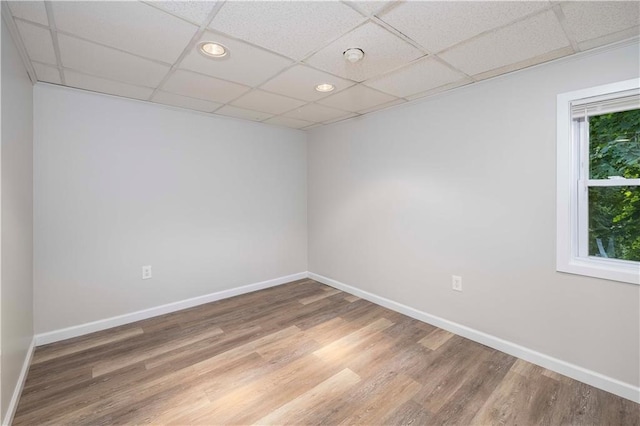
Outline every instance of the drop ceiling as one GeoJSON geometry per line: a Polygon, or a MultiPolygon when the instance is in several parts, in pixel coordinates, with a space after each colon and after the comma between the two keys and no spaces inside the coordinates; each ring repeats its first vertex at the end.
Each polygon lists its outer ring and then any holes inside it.
{"type": "Polygon", "coordinates": [[[35,80],[303,130],[354,117],[606,44],[639,36],[640,3],[636,1],[578,2],[523,1],[183,1],[136,2],[88,1],[14,1],[2,3],[3,14],[20,45],[31,78],[35,80]],[[210,59],[197,52],[198,43],[212,41],[225,45],[230,53],[223,59],[210,59]],[[350,64],[341,53],[354,46],[366,52],[363,61],[350,64]],[[319,93],[313,88],[323,82],[336,86],[331,93],[319,93]]]}

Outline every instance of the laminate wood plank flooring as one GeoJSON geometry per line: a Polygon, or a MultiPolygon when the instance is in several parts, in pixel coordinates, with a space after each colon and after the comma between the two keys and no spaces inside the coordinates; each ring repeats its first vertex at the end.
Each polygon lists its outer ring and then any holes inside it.
{"type": "Polygon", "coordinates": [[[118,424],[233,425],[257,424],[328,425],[442,425],[446,424],[469,425],[640,425],[640,405],[595,388],[311,280],[302,280],[36,348],[13,425],[103,425],[118,424]]]}

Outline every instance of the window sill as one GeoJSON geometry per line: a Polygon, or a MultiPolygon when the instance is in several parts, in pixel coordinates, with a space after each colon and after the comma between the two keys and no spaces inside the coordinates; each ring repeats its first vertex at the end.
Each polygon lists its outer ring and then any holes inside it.
{"type": "Polygon", "coordinates": [[[573,258],[566,262],[558,263],[557,267],[557,271],[562,272],[598,278],[640,285],[640,263],[635,262],[611,259],[605,259],[593,257],[587,258],[573,258]]]}

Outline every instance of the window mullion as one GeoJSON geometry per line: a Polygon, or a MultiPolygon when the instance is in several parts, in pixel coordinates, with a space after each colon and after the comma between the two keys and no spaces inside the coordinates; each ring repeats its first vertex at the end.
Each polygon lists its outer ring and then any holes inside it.
{"type": "Polygon", "coordinates": [[[586,184],[591,187],[610,187],[631,186],[640,186],[640,179],[589,179],[586,184]]]}

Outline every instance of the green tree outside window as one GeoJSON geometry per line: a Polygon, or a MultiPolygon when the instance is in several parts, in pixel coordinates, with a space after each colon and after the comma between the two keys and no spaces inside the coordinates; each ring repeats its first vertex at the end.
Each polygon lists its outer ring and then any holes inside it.
{"type": "MultiPolygon", "coordinates": [[[[635,261],[640,261],[640,186],[614,186],[612,187],[589,187],[589,255],[594,256],[606,256],[612,258],[635,261]]],[[[630,179],[640,179],[640,110],[625,111],[589,117],[589,139],[590,179],[608,179],[619,177],[630,179]]]]}

